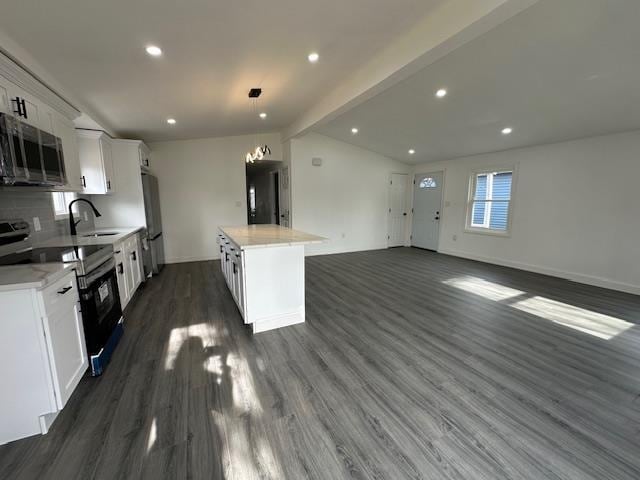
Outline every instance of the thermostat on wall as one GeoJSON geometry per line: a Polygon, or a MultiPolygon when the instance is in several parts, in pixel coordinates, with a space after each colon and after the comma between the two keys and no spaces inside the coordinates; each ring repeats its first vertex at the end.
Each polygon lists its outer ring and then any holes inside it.
{"type": "Polygon", "coordinates": [[[318,167],[322,165],[322,158],[317,157],[313,157],[315,158],[312,158],[312,165],[314,166],[318,166],[318,167]]]}

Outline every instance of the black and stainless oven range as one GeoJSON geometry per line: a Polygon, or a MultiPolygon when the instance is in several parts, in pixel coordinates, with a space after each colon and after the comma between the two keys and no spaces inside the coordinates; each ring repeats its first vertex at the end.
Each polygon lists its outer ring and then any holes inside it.
{"type": "Polygon", "coordinates": [[[102,374],[123,332],[123,320],[118,287],[113,248],[110,244],[100,246],[78,246],[31,248],[0,257],[0,265],[11,265],[41,263],[72,262],[76,264],[76,273],[80,296],[81,309],[86,343],[93,377],[102,374]]]}
{"type": "Polygon", "coordinates": [[[101,375],[113,352],[123,332],[123,319],[117,280],[116,266],[112,247],[109,245],[110,258],[102,263],[86,270],[77,268],[77,274],[83,322],[86,341],[93,376],[101,375]]]}

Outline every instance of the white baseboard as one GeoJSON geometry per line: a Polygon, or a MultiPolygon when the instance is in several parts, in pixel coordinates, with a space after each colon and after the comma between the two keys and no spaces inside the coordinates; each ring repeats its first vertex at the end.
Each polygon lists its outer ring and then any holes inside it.
{"type": "Polygon", "coordinates": [[[294,312],[262,319],[252,323],[253,334],[260,333],[305,322],[305,316],[304,307],[299,310],[294,312]]]}
{"type": "Polygon", "coordinates": [[[206,261],[217,260],[220,258],[218,254],[213,256],[202,256],[184,257],[166,258],[165,261],[166,264],[191,263],[190,262],[206,261]]]}
{"type": "Polygon", "coordinates": [[[358,248],[348,248],[344,249],[340,248],[328,249],[321,251],[305,252],[305,256],[314,256],[331,255],[348,253],[363,252],[368,251],[383,250],[389,248],[386,244],[379,244],[381,245],[370,246],[358,248]]]}
{"type": "Polygon", "coordinates": [[[437,252],[444,254],[497,265],[504,266],[565,279],[580,283],[619,291],[636,295],[640,295],[640,286],[612,280],[604,278],[559,270],[548,267],[501,259],[452,250],[445,249],[441,249],[437,252]]]}

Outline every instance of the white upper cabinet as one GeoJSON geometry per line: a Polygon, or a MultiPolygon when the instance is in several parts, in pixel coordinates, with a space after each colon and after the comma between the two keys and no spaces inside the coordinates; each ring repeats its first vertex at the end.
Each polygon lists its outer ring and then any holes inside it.
{"type": "Polygon", "coordinates": [[[82,192],[88,194],[109,194],[115,192],[116,186],[112,149],[112,140],[105,132],[82,130],[77,130],[79,161],[83,188],[82,192]]]}
{"type": "Polygon", "coordinates": [[[74,123],[58,113],[53,112],[53,134],[61,140],[67,183],[64,190],[79,192],[83,192],[83,184],[78,149],[78,142],[74,123]]]}
{"type": "Polygon", "coordinates": [[[0,113],[10,113],[9,100],[7,87],[6,83],[2,77],[0,77],[0,113]]]}
{"type": "Polygon", "coordinates": [[[139,161],[141,166],[144,167],[150,167],[150,152],[148,148],[144,143],[140,142],[138,149],[139,155],[139,161]]]}
{"type": "Polygon", "coordinates": [[[32,126],[53,134],[52,116],[54,109],[33,95],[16,85],[2,78],[0,81],[0,94],[3,94],[6,98],[3,103],[5,104],[3,111],[18,118],[23,122],[32,126]]]}
{"type": "Polygon", "coordinates": [[[77,141],[73,121],[81,112],[21,67],[0,52],[0,112],[13,116],[25,123],[52,134],[61,139],[67,182],[61,190],[75,191],[82,192],[81,174],[79,165],[77,141]]]}

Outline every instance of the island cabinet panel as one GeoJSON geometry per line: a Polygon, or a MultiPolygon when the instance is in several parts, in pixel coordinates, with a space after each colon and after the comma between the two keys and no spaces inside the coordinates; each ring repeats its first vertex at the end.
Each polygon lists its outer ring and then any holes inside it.
{"type": "Polygon", "coordinates": [[[260,249],[251,249],[244,252],[245,260],[245,278],[247,303],[246,310],[247,323],[253,324],[254,332],[277,328],[281,322],[285,325],[304,322],[304,303],[305,299],[304,290],[304,246],[285,246],[260,249]]]}
{"type": "Polygon", "coordinates": [[[305,293],[304,244],[323,242],[323,238],[275,225],[255,225],[240,227],[222,227],[217,238],[221,270],[232,296],[245,323],[251,325],[253,332],[257,333],[305,322],[305,293]]]}

